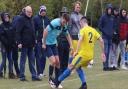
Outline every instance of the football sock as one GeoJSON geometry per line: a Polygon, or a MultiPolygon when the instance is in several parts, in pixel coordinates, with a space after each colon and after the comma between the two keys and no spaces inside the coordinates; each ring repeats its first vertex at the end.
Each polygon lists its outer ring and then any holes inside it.
{"type": "Polygon", "coordinates": [[[60,75],[58,79],[59,82],[60,80],[60,82],[64,80],[66,78],[71,74],[71,69],[68,69],[68,68],[63,72],[64,73],[60,75]]]}
{"type": "Polygon", "coordinates": [[[49,78],[51,78],[53,74],[54,68],[54,66],[50,65],[49,66],[49,78]]]}
{"type": "Polygon", "coordinates": [[[71,64],[72,63],[73,57],[70,57],[69,60],[69,64],[71,64]]]}
{"type": "Polygon", "coordinates": [[[59,79],[58,78],[60,74],[60,69],[56,67],[55,68],[55,79],[59,79]]]}
{"type": "Polygon", "coordinates": [[[82,84],[86,83],[86,80],[84,72],[81,68],[81,67],[76,70],[78,74],[80,79],[82,82],[82,84]]]}

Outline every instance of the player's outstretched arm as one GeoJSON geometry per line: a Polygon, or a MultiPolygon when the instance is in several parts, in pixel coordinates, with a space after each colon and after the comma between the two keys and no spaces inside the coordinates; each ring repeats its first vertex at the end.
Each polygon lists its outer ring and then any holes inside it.
{"type": "Polygon", "coordinates": [[[43,47],[45,50],[46,46],[46,39],[48,32],[47,27],[45,30],[44,28],[43,37],[43,47]]]}
{"type": "Polygon", "coordinates": [[[104,42],[101,36],[99,39],[100,46],[102,50],[102,54],[101,55],[103,63],[104,61],[105,63],[106,57],[104,51],[104,42]]]}

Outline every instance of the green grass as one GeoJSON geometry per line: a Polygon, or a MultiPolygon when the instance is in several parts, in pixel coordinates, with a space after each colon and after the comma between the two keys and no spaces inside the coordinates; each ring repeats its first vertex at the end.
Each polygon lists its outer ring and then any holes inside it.
{"type": "MultiPolygon", "coordinates": [[[[88,89],[128,89],[128,71],[118,70],[120,71],[114,71],[106,72],[102,71],[102,65],[100,56],[101,50],[99,47],[99,46],[96,45],[95,50],[95,55],[94,60],[95,58],[95,63],[92,69],[85,69],[87,82],[88,85],[88,89]]],[[[29,82],[20,82],[19,79],[0,79],[0,89],[51,89],[49,85],[48,84],[48,79],[47,77],[42,80],[44,81],[37,82],[33,82],[31,81],[31,77],[28,67],[27,62],[26,64],[26,72],[27,80],[28,78],[29,82]]],[[[62,84],[64,88],[65,89],[78,89],[80,87],[81,83],[77,75],[75,74],[72,75],[63,82],[62,84]]],[[[46,67],[46,69],[45,73],[48,74],[48,67],[46,67]]],[[[48,60],[47,63],[48,65],[48,60]]],[[[7,73],[6,76],[7,78],[7,73]]]]}

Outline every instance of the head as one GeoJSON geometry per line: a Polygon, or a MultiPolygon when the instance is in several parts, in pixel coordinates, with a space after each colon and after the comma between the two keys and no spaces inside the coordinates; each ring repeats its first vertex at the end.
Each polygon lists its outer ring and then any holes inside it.
{"type": "Polygon", "coordinates": [[[74,11],[79,13],[81,10],[81,3],[82,2],[79,1],[75,2],[75,4],[74,11]]]}
{"type": "Polygon", "coordinates": [[[44,16],[46,16],[46,7],[47,6],[43,5],[41,7],[40,5],[39,15],[44,16]]]}
{"type": "Polygon", "coordinates": [[[126,17],[127,16],[127,12],[126,9],[121,9],[120,14],[122,17],[126,17]]]}
{"type": "Polygon", "coordinates": [[[61,26],[63,26],[67,24],[68,24],[68,23],[70,19],[69,15],[65,13],[61,16],[61,26]]]}
{"type": "Polygon", "coordinates": [[[113,15],[118,16],[119,14],[119,9],[117,8],[113,8],[113,15]]]}
{"type": "Polygon", "coordinates": [[[32,11],[32,7],[30,6],[26,6],[25,9],[25,15],[30,18],[32,17],[33,12],[32,11]]]}
{"type": "Polygon", "coordinates": [[[62,16],[64,14],[69,14],[67,7],[62,7],[62,10],[60,12],[60,16],[62,16]]]}
{"type": "Polygon", "coordinates": [[[109,15],[113,14],[112,13],[112,4],[107,4],[106,9],[106,13],[109,15]]]}
{"type": "Polygon", "coordinates": [[[82,29],[84,26],[88,26],[88,22],[86,17],[84,15],[80,20],[80,25],[82,29]]]}
{"type": "Polygon", "coordinates": [[[10,18],[9,13],[4,12],[1,14],[1,18],[3,22],[9,22],[10,20],[10,18]]]}

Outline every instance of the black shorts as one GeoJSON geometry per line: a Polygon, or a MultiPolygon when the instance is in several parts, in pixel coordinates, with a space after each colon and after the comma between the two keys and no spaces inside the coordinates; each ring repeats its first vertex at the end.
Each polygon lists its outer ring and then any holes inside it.
{"type": "Polygon", "coordinates": [[[46,45],[46,54],[48,58],[52,56],[58,56],[58,50],[56,46],[57,45],[46,45]]]}

